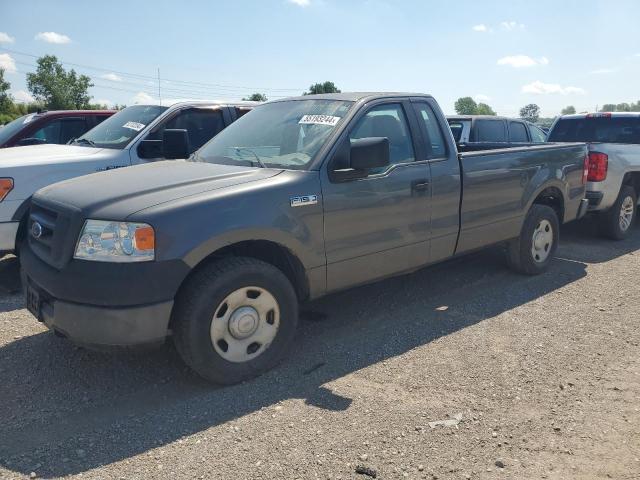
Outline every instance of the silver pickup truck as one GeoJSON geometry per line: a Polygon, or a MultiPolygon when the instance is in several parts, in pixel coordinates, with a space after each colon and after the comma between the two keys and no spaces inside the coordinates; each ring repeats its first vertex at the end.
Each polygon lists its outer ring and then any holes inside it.
{"type": "Polygon", "coordinates": [[[622,239],[628,236],[635,218],[640,190],[640,113],[617,112],[570,115],[558,117],[549,134],[549,142],[587,142],[589,146],[589,170],[586,196],[589,201],[589,211],[598,214],[602,233],[611,239],[622,239]]]}

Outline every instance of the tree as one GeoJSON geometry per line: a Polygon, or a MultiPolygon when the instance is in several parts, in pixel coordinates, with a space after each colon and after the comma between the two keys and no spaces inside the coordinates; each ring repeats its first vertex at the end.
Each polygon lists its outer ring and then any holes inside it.
{"type": "Polygon", "coordinates": [[[619,103],[621,104],[617,104],[615,108],[615,111],[620,112],[630,112],[631,110],[631,105],[630,105],[627,103],[619,103]]]}
{"type": "Polygon", "coordinates": [[[336,87],[334,83],[329,81],[325,81],[324,83],[317,83],[310,86],[308,92],[304,92],[303,95],[311,95],[327,93],[340,93],[341,91],[336,87]]]}
{"type": "Polygon", "coordinates": [[[454,107],[456,112],[460,115],[497,115],[495,111],[488,104],[484,103],[476,103],[472,97],[460,97],[455,103],[454,107]]]}
{"type": "Polygon", "coordinates": [[[94,85],[86,75],[78,75],[72,68],[68,73],[54,55],[45,55],[37,60],[37,72],[27,74],[27,85],[29,90],[36,99],[44,103],[47,109],[81,109],[89,107],[91,97],[87,90],[94,85]]]}
{"type": "Polygon", "coordinates": [[[11,95],[9,93],[10,83],[4,79],[4,69],[0,68],[0,113],[4,114],[8,114],[13,102],[11,95]]]}
{"type": "Polygon", "coordinates": [[[488,104],[484,103],[478,103],[476,109],[476,114],[479,115],[490,115],[494,116],[497,115],[495,111],[488,104]]]}
{"type": "Polygon", "coordinates": [[[520,118],[528,121],[533,123],[537,122],[540,116],[540,107],[535,104],[529,104],[520,109],[520,118]]]}
{"type": "Polygon", "coordinates": [[[600,110],[602,112],[615,112],[616,110],[616,105],[614,104],[604,104],[600,110]]]}
{"type": "Polygon", "coordinates": [[[470,97],[460,97],[455,103],[454,107],[456,112],[460,115],[472,115],[476,114],[478,106],[476,102],[470,97]]]}
{"type": "Polygon", "coordinates": [[[563,109],[562,109],[561,113],[562,115],[566,115],[575,114],[576,112],[576,110],[574,106],[568,106],[563,109]]]}
{"type": "Polygon", "coordinates": [[[261,93],[254,93],[249,96],[245,98],[243,98],[243,101],[248,101],[265,102],[268,100],[266,95],[261,93]]]}

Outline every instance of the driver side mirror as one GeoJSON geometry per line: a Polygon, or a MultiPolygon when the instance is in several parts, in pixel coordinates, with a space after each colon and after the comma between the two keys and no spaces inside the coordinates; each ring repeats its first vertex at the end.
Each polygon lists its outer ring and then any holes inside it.
{"type": "Polygon", "coordinates": [[[162,147],[164,159],[187,159],[190,155],[190,144],[187,129],[165,129],[163,134],[162,147]]]}
{"type": "Polygon", "coordinates": [[[331,163],[330,172],[331,180],[338,181],[347,181],[367,177],[372,169],[384,167],[388,166],[390,162],[390,149],[388,137],[369,137],[365,138],[352,140],[346,139],[338,148],[331,163]]]}

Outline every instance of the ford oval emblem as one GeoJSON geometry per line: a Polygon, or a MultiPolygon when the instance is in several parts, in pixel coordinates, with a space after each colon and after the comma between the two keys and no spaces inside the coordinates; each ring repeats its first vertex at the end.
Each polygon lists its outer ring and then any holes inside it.
{"type": "Polygon", "coordinates": [[[38,239],[42,236],[43,232],[43,228],[41,224],[37,221],[32,224],[31,229],[31,233],[33,238],[38,239]]]}

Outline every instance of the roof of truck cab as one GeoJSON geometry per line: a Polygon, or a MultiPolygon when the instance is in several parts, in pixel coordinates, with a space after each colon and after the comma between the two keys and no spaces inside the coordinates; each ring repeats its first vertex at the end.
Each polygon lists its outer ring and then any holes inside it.
{"type": "Polygon", "coordinates": [[[141,104],[135,104],[131,106],[163,106],[169,108],[180,106],[188,106],[192,105],[207,106],[215,105],[216,106],[253,107],[259,105],[264,102],[248,101],[237,101],[215,100],[180,100],[178,101],[148,102],[141,104]]]}
{"type": "Polygon", "coordinates": [[[271,103],[283,101],[300,100],[326,100],[347,101],[351,101],[355,102],[363,100],[402,97],[425,97],[432,98],[431,95],[419,93],[397,92],[341,92],[343,93],[319,94],[307,95],[285,98],[274,100],[271,103]]]}
{"type": "Polygon", "coordinates": [[[509,120],[523,122],[528,122],[520,118],[500,116],[490,115],[446,115],[447,120],[469,120],[480,119],[503,120],[509,120]]]}
{"type": "Polygon", "coordinates": [[[593,113],[586,113],[563,115],[559,117],[565,119],[583,119],[588,117],[595,118],[607,118],[636,117],[640,117],[640,112],[597,112],[593,113]]]}

